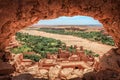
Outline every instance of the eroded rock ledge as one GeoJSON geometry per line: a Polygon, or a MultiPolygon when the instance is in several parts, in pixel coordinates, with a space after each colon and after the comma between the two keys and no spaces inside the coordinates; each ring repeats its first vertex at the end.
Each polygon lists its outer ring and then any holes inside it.
{"type": "MultiPolygon", "coordinates": [[[[119,9],[120,4],[120,0],[0,0],[0,52],[4,51],[6,47],[12,39],[12,36],[15,35],[16,32],[23,28],[33,24],[40,20],[41,19],[47,19],[56,18],[60,16],[68,16],[81,15],[94,17],[96,19],[100,21],[108,32],[113,38],[117,46],[117,47],[120,48],[120,25],[120,7],[119,9]]],[[[117,78],[113,79],[113,77],[117,76],[119,77],[119,75],[111,75],[117,73],[113,73],[116,71],[120,73],[119,67],[120,69],[119,52],[120,53],[119,49],[116,51],[113,50],[112,54],[104,55],[100,62],[99,66],[98,65],[99,70],[101,69],[101,70],[98,75],[97,75],[99,79],[94,79],[97,80],[103,79],[101,78],[106,78],[106,76],[104,77],[104,75],[108,75],[110,76],[110,79],[113,80],[118,80],[120,79],[116,77],[117,78]],[[114,72],[110,71],[112,69],[113,71],[113,69],[115,70],[114,72]],[[101,65],[105,65],[107,66],[102,66],[102,68],[100,66],[101,65]],[[115,66],[109,66],[113,64],[115,66]],[[114,56],[113,52],[114,53],[116,54],[114,56]],[[100,74],[102,75],[99,75],[100,74]],[[111,78],[112,77],[112,79],[111,78]]],[[[12,66],[10,70],[13,69],[12,66]]],[[[112,52],[107,52],[110,53],[112,52]]],[[[12,72],[11,70],[10,73],[12,72]]],[[[3,70],[2,68],[1,70],[3,70]]],[[[89,80],[88,78],[87,80],[89,80]]]]}

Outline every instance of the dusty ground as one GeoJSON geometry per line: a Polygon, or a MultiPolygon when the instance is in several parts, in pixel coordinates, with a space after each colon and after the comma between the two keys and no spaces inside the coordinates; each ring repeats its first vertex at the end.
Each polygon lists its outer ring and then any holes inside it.
{"type": "Polygon", "coordinates": [[[32,30],[22,30],[19,32],[28,33],[31,35],[40,36],[51,38],[53,38],[59,40],[60,40],[65,43],[66,43],[67,46],[74,45],[80,46],[84,46],[85,49],[91,50],[96,53],[102,55],[108,51],[112,48],[113,48],[113,46],[105,45],[97,42],[93,42],[85,39],[76,37],[74,36],[68,35],[64,35],[56,34],[48,33],[40,31],[32,30]]]}
{"type": "Polygon", "coordinates": [[[77,28],[83,30],[87,31],[85,32],[96,31],[100,31],[104,29],[102,26],[64,26],[66,25],[60,26],[49,26],[51,25],[47,26],[39,26],[41,25],[35,26],[36,25],[25,28],[27,29],[34,30],[32,29],[36,30],[41,28],[45,28],[52,29],[52,28],[57,29],[64,29],[69,28],[69,29],[73,28],[77,28]]]}

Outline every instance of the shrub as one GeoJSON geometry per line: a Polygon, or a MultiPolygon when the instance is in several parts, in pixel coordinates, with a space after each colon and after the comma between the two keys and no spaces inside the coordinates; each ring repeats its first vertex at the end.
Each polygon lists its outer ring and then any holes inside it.
{"type": "Polygon", "coordinates": [[[25,44],[16,48],[11,49],[11,52],[16,54],[21,53],[28,52],[32,51],[32,49],[26,45],[25,44]]]}
{"type": "Polygon", "coordinates": [[[113,39],[105,35],[100,32],[93,32],[95,31],[89,32],[79,31],[75,32],[75,31],[70,32],[72,31],[59,30],[45,29],[39,29],[39,31],[42,31],[51,33],[60,34],[67,35],[71,35],[84,38],[94,41],[98,41],[104,44],[105,44],[109,45],[114,46],[114,42],[113,39]]]}
{"type": "Polygon", "coordinates": [[[34,54],[24,54],[24,58],[26,59],[30,59],[37,62],[41,59],[41,56],[34,54]]]}
{"type": "Polygon", "coordinates": [[[100,57],[98,56],[100,55],[95,53],[90,50],[85,50],[85,54],[88,55],[95,57],[100,57]]]}
{"type": "Polygon", "coordinates": [[[50,38],[43,37],[39,36],[35,36],[31,35],[24,33],[26,34],[21,33],[17,33],[16,36],[17,36],[17,40],[21,41],[23,43],[22,46],[12,49],[11,50],[12,52],[18,54],[16,53],[21,53],[33,51],[36,53],[38,53],[43,57],[41,58],[45,58],[47,53],[55,53],[59,50],[57,49],[61,47],[62,49],[63,45],[66,45],[64,43],[59,40],[57,40],[50,38]]]}

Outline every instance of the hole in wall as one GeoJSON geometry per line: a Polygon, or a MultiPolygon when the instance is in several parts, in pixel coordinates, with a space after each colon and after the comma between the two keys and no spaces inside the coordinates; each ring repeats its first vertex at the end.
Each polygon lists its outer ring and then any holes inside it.
{"type": "MultiPolygon", "coordinates": [[[[104,50],[100,49],[98,52],[94,49],[93,49],[92,44],[90,44],[93,42],[99,44],[99,45],[102,44],[113,46],[114,46],[114,42],[111,37],[104,29],[102,24],[97,20],[94,19],[94,18],[87,16],[81,16],[78,15],[70,17],[64,16],[62,16],[58,18],[45,20],[41,20],[39,21],[35,24],[24,29],[23,32],[27,32],[29,34],[35,36],[39,36],[37,35],[49,38],[52,38],[62,41],[60,40],[64,41],[65,44],[67,43],[67,45],[71,46],[71,45],[75,46],[73,45],[81,46],[85,46],[85,48],[89,47],[89,51],[86,51],[86,53],[90,53],[92,54],[94,51],[95,53],[104,52],[104,50]],[[63,38],[63,39],[59,37],[58,39],[55,37],[59,34],[60,35],[65,35],[76,37],[84,39],[86,39],[91,42],[91,43],[89,43],[87,42],[88,45],[83,45],[86,44],[86,42],[77,40],[77,39],[75,40],[70,38],[63,38]],[[45,33],[52,34],[54,34],[54,36],[45,35],[41,33],[38,33],[41,31],[45,33]],[[65,42],[64,39],[66,39],[67,42],[65,42]],[[91,51],[93,50],[93,52],[91,51]],[[71,44],[72,43],[74,44],[71,44]]],[[[45,52],[45,53],[49,53],[49,51],[45,51],[46,50],[46,46],[49,46],[46,44],[42,45],[41,49],[40,46],[41,46],[39,42],[39,41],[34,42],[37,43],[35,47],[31,47],[35,45],[30,46],[27,51],[29,52],[32,51],[36,53],[42,53],[42,56],[46,57],[46,54],[43,54],[45,52]]],[[[24,45],[23,48],[26,48],[30,45],[28,44],[29,45],[24,45]]],[[[21,35],[22,34],[18,34],[16,35],[20,37],[21,35]]],[[[27,40],[27,37],[30,37],[28,36],[24,38],[27,40]]],[[[22,36],[26,36],[24,35],[22,35],[22,36]]],[[[21,51],[24,52],[24,50],[21,51]]],[[[54,50],[53,53],[55,53],[54,50]]],[[[20,32],[22,32],[21,30],[20,32]]],[[[57,44],[56,46],[58,46],[57,44]]],[[[96,47],[98,47],[97,45],[96,47]]],[[[96,54],[95,56],[97,56],[96,54]]],[[[58,50],[58,47],[57,48],[58,50]]]]}

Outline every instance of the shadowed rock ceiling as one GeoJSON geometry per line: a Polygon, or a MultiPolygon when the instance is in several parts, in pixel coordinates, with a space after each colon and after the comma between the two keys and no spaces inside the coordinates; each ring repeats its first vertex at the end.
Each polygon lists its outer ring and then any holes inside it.
{"type": "Polygon", "coordinates": [[[120,8],[119,10],[120,4],[120,0],[0,0],[0,50],[4,50],[5,48],[8,44],[11,39],[11,36],[15,35],[16,32],[23,28],[33,24],[34,23],[35,23],[41,19],[48,19],[55,18],[61,16],[68,16],[81,15],[94,17],[96,19],[100,21],[108,32],[113,38],[117,46],[120,47],[120,8]]]}

